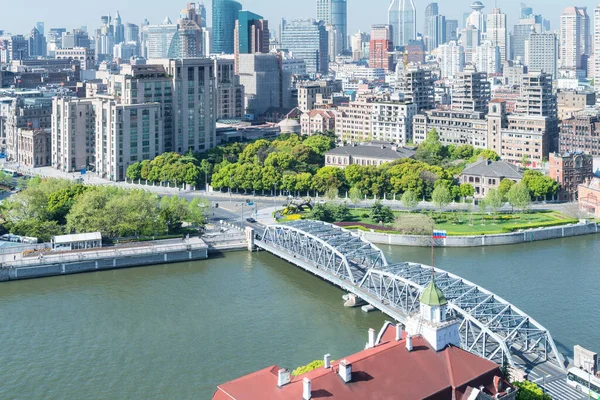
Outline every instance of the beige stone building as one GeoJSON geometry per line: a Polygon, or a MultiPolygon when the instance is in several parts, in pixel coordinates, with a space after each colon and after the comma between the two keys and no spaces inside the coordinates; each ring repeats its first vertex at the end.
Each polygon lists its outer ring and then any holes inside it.
{"type": "Polygon", "coordinates": [[[377,141],[361,145],[354,145],[339,147],[331,150],[325,154],[325,166],[335,166],[344,168],[350,165],[374,166],[378,166],[387,162],[392,162],[398,159],[405,158],[412,158],[416,152],[409,149],[398,147],[392,143],[381,142],[377,141]]]}
{"type": "Polygon", "coordinates": [[[578,198],[579,206],[580,210],[593,214],[596,218],[600,218],[600,178],[594,178],[590,180],[589,179],[578,187],[578,198]]]}
{"type": "Polygon", "coordinates": [[[50,166],[51,160],[51,134],[49,129],[40,129],[20,128],[18,131],[18,141],[19,145],[18,162],[23,166],[34,168],[50,166]]]}
{"type": "Polygon", "coordinates": [[[335,115],[334,111],[330,110],[315,109],[308,112],[303,113],[300,118],[301,128],[301,134],[309,136],[318,133],[324,133],[330,131],[335,131],[335,115]]]}

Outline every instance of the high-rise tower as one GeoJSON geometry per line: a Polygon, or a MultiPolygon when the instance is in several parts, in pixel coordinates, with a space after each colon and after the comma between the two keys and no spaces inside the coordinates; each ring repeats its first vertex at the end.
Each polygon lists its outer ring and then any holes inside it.
{"type": "Polygon", "coordinates": [[[212,25],[213,31],[213,52],[217,53],[234,54],[234,36],[235,22],[242,7],[239,2],[231,0],[213,0],[213,12],[212,17],[213,21],[212,25]]]}
{"type": "Polygon", "coordinates": [[[407,45],[410,40],[416,39],[416,8],[413,0],[392,0],[388,10],[388,22],[393,28],[394,46],[402,46],[407,45]]]}
{"type": "Polygon", "coordinates": [[[347,0],[317,0],[317,19],[323,21],[326,26],[331,25],[330,30],[337,32],[336,38],[336,42],[333,47],[337,49],[340,53],[348,48],[347,39],[347,0]]]}

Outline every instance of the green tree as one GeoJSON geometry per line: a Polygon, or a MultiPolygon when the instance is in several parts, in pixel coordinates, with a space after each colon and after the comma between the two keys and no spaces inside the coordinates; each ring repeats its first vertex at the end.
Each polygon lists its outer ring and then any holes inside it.
{"type": "Polygon", "coordinates": [[[523,154],[522,159],[521,157],[520,163],[522,168],[526,168],[530,163],[530,159],[528,155],[527,154],[523,154]]]}
{"type": "Polygon", "coordinates": [[[510,365],[506,356],[506,354],[503,354],[502,364],[500,368],[500,372],[503,378],[507,381],[512,381],[511,375],[510,370],[511,372],[511,368],[510,365]]]}
{"type": "Polygon", "coordinates": [[[324,364],[324,360],[315,360],[310,363],[306,365],[303,366],[299,366],[299,367],[292,371],[292,376],[296,377],[301,375],[319,368],[323,368],[324,364]]]}
{"type": "Polygon", "coordinates": [[[450,150],[450,155],[452,159],[457,160],[469,160],[474,154],[474,149],[472,145],[462,145],[460,146],[454,147],[454,148],[450,150]]]}
{"type": "Polygon", "coordinates": [[[182,223],[184,220],[188,219],[190,210],[188,202],[184,199],[175,196],[169,197],[166,196],[161,199],[160,203],[159,220],[163,223],[166,228],[166,233],[169,234],[176,232],[181,229],[182,223]]]}
{"type": "Polygon", "coordinates": [[[312,211],[308,214],[308,219],[327,222],[333,222],[334,219],[331,207],[327,205],[318,203],[313,207],[312,211]]]}
{"type": "Polygon", "coordinates": [[[47,221],[35,219],[28,219],[26,220],[21,220],[12,227],[11,232],[13,234],[31,237],[36,237],[41,242],[49,242],[53,236],[63,234],[63,230],[57,221],[47,221]]]}
{"type": "Polygon", "coordinates": [[[418,205],[419,201],[416,195],[412,190],[407,190],[409,191],[404,192],[401,199],[402,204],[407,208],[412,209],[416,207],[418,205]]]}
{"type": "Polygon", "coordinates": [[[381,223],[385,224],[394,222],[395,218],[394,214],[391,208],[387,206],[382,205],[382,202],[376,201],[371,208],[370,213],[370,219],[375,223],[381,223]]]}
{"type": "Polygon", "coordinates": [[[527,209],[531,203],[531,198],[529,190],[524,182],[519,182],[511,187],[507,195],[508,202],[510,203],[512,207],[523,210],[527,209]]]}
{"type": "Polygon", "coordinates": [[[466,200],[467,197],[471,197],[473,196],[475,192],[474,188],[471,184],[467,183],[462,183],[459,187],[460,196],[463,197],[463,200],[466,200]]]}
{"type": "Polygon", "coordinates": [[[497,189],[489,189],[485,199],[485,203],[491,208],[493,213],[496,214],[499,208],[501,208],[504,203],[502,196],[500,194],[497,189]]]}
{"type": "Polygon", "coordinates": [[[127,178],[133,180],[137,180],[141,178],[142,169],[142,165],[140,162],[136,162],[132,164],[127,168],[126,173],[127,178]]]}
{"type": "Polygon", "coordinates": [[[495,151],[488,149],[475,149],[474,154],[469,161],[471,163],[475,162],[480,158],[486,159],[492,161],[497,161],[501,158],[500,157],[495,151]]]}
{"type": "MultiPolygon", "coordinates": [[[[213,167],[211,163],[206,159],[203,159],[200,163],[200,171],[204,174],[204,178],[205,184],[206,184],[210,183],[213,167]]],[[[208,189],[207,187],[204,189],[208,189]]]]}
{"type": "Polygon", "coordinates": [[[438,185],[433,191],[432,196],[432,200],[435,206],[441,211],[445,207],[452,202],[452,196],[449,189],[444,185],[438,185]]]}
{"type": "Polygon", "coordinates": [[[197,228],[204,226],[206,219],[207,212],[209,212],[210,206],[208,200],[195,197],[189,204],[188,211],[185,221],[190,223],[193,226],[197,228]]]}
{"type": "Polygon", "coordinates": [[[481,225],[485,225],[485,221],[484,217],[487,210],[487,207],[486,200],[482,198],[478,200],[478,205],[480,210],[482,222],[481,225]]]}
{"type": "Polygon", "coordinates": [[[544,393],[542,389],[536,384],[527,380],[522,382],[513,382],[514,386],[518,388],[516,399],[519,400],[552,400],[549,394],[544,393]]]}
{"type": "Polygon", "coordinates": [[[325,196],[329,201],[333,201],[337,199],[339,194],[339,192],[338,188],[334,187],[332,187],[326,190],[325,196]]]}
{"type": "Polygon", "coordinates": [[[332,188],[342,189],[345,185],[345,176],[343,170],[339,168],[330,166],[328,167],[324,167],[319,169],[313,178],[312,187],[319,192],[323,193],[332,188]]]}
{"type": "Polygon", "coordinates": [[[350,211],[345,202],[337,205],[338,206],[333,207],[332,212],[333,219],[338,222],[342,222],[347,220],[351,217],[350,211]]]}
{"type": "Polygon", "coordinates": [[[522,181],[527,187],[530,191],[532,196],[536,198],[546,198],[549,196],[555,195],[559,189],[559,185],[556,181],[540,172],[540,171],[528,170],[524,173],[522,181]]]}
{"type": "Polygon", "coordinates": [[[310,148],[317,154],[321,156],[324,156],[326,152],[330,150],[335,147],[335,141],[330,137],[320,134],[310,136],[303,141],[302,144],[310,148]]]}
{"type": "Polygon", "coordinates": [[[510,189],[515,183],[514,181],[508,178],[503,178],[505,179],[502,179],[499,185],[498,190],[504,201],[508,201],[507,196],[510,189]]]}
{"type": "Polygon", "coordinates": [[[354,186],[350,188],[349,193],[349,197],[350,201],[354,204],[355,208],[362,201],[363,197],[362,191],[358,188],[358,187],[354,186]]]}
{"type": "Polygon", "coordinates": [[[431,165],[439,165],[443,159],[444,154],[444,148],[439,139],[439,135],[434,127],[427,133],[427,137],[425,141],[419,146],[415,155],[415,159],[419,160],[431,165]]]}
{"type": "Polygon", "coordinates": [[[295,188],[297,191],[306,192],[310,190],[311,189],[312,181],[312,174],[308,172],[298,173],[296,180],[296,184],[295,188]]]}

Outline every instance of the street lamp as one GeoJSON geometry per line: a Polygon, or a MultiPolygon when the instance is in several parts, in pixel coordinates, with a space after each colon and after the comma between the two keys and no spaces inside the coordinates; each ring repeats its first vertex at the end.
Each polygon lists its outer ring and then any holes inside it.
{"type": "Polygon", "coordinates": [[[233,189],[231,188],[232,182],[232,175],[230,172],[229,179],[229,191],[230,203],[232,200],[232,195],[231,190],[233,189]]]}

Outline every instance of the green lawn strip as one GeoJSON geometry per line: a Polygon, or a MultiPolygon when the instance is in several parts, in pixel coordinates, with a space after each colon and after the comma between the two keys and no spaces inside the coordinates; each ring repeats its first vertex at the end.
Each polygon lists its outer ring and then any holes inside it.
{"type": "MultiPolygon", "coordinates": [[[[578,223],[577,219],[571,218],[557,211],[545,210],[536,210],[525,213],[500,213],[496,215],[489,213],[483,214],[484,220],[482,225],[482,214],[474,211],[471,218],[472,226],[469,225],[470,213],[466,211],[440,213],[436,211],[429,210],[424,212],[430,216],[447,221],[436,223],[435,228],[441,230],[446,230],[449,236],[461,236],[501,234],[527,229],[574,224],[578,223]]],[[[357,226],[345,226],[346,229],[357,229],[365,231],[372,230],[359,225],[364,224],[377,225],[370,218],[370,209],[350,208],[351,217],[343,222],[356,222],[357,226]]],[[[374,229],[375,232],[393,234],[402,234],[393,230],[374,229]]],[[[409,212],[395,210],[394,215],[399,216],[409,212]]],[[[279,221],[286,221],[285,217],[279,221]]]]}

